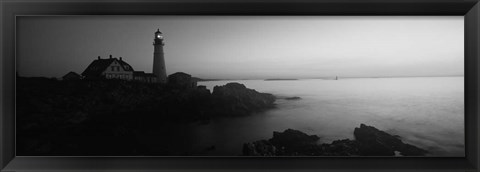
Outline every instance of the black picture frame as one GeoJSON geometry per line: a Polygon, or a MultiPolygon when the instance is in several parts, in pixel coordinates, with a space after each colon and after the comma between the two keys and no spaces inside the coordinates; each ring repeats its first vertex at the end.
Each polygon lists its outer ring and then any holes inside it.
{"type": "Polygon", "coordinates": [[[69,170],[82,171],[116,171],[120,170],[135,171],[169,170],[174,171],[213,171],[258,171],[262,170],[283,171],[294,171],[298,170],[313,171],[350,171],[354,170],[365,171],[369,170],[390,171],[478,171],[480,162],[478,105],[480,105],[478,88],[480,48],[479,44],[480,36],[480,5],[477,0],[280,0],[276,1],[262,0],[232,0],[228,1],[216,0],[110,0],[101,1],[79,0],[58,1],[54,0],[1,0],[0,5],[1,16],[0,21],[1,30],[0,63],[1,88],[0,99],[0,170],[5,171],[25,171],[38,170],[51,171],[56,170],[65,171],[69,170]],[[410,15],[452,15],[465,16],[465,115],[466,157],[447,158],[433,157],[405,157],[401,158],[363,157],[287,157],[274,158],[252,157],[230,157],[226,158],[216,157],[19,157],[15,156],[15,52],[15,23],[16,17],[22,15],[410,15]]]}

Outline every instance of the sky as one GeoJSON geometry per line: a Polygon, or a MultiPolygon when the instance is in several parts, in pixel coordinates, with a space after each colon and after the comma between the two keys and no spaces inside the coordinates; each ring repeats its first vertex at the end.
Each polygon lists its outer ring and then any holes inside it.
{"type": "Polygon", "coordinates": [[[286,78],[359,77],[445,76],[456,76],[464,74],[464,27],[463,16],[22,16],[17,18],[17,72],[22,76],[60,77],[71,71],[81,73],[98,55],[105,59],[110,55],[121,57],[137,71],[152,72],[154,32],[159,28],[165,39],[164,53],[167,73],[184,72],[196,77],[208,79],[253,79],[286,78]]]}

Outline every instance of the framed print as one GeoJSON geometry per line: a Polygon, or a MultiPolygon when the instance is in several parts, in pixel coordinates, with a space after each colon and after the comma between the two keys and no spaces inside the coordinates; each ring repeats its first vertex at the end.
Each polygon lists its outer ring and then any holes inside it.
{"type": "Polygon", "coordinates": [[[1,162],[3,170],[133,170],[266,170],[356,170],[478,170],[478,47],[479,7],[476,1],[394,1],[385,2],[367,1],[300,1],[196,2],[192,1],[92,2],[71,1],[61,2],[33,2],[9,1],[2,4],[2,122],[1,162]]]}

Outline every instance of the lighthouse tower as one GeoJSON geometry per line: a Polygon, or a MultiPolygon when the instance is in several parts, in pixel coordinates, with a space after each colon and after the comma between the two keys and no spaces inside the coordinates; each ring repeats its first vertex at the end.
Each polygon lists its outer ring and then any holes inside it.
{"type": "Polygon", "coordinates": [[[165,66],[164,53],[163,49],[164,43],[163,37],[161,32],[157,29],[157,30],[155,33],[154,44],[153,42],[154,47],[154,51],[153,70],[153,74],[156,75],[158,83],[165,83],[167,82],[166,77],[166,71],[165,66]]]}

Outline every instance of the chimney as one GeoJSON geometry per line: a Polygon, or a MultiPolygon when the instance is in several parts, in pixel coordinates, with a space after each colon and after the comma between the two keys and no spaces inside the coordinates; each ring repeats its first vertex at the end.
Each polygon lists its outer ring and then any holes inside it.
{"type": "Polygon", "coordinates": [[[112,55],[109,55],[110,60],[112,57],[112,55]]]}
{"type": "Polygon", "coordinates": [[[100,56],[98,56],[97,58],[99,61],[100,57],[100,56]]]}
{"type": "Polygon", "coordinates": [[[122,61],[122,57],[119,57],[120,61],[122,61]]]}

